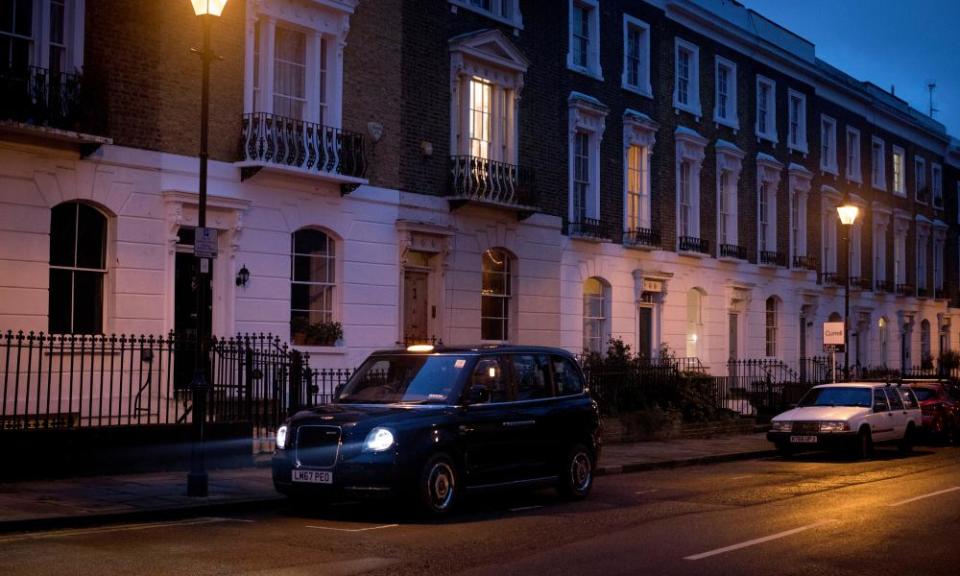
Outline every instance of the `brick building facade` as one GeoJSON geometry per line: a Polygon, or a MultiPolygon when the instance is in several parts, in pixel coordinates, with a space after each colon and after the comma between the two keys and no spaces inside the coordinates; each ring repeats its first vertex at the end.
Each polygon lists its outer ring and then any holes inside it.
{"type": "MultiPolygon", "coordinates": [[[[354,366],[371,349],[435,337],[449,343],[504,341],[597,349],[616,336],[643,355],[656,356],[663,346],[720,371],[729,358],[777,358],[789,366],[822,352],[821,323],[844,313],[842,281],[851,275],[851,364],[900,369],[960,343],[951,319],[957,298],[960,147],[941,126],[875,86],[855,80],[817,58],[814,45],[735,3],[712,0],[376,0],[232,0],[214,24],[211,115],[210,226],[219,231],[219,254],[213,265],[212,325],[215,333],[272,332],[309,351],[326,366],[354,366]],[[856,263],[848,260],[835,207],[847,195],[862,208],[851,238],[856,263]],[[307,337],[310,325],[342,322],[344,335],[333,343],[307,337]],[[251,273],[246,284],[236,282],[241,267],[251,273]]],[[[65,41],[41,24],[52,2],[39,0],[27,4],[37,13],[23,61],[8,60],[1,74],[35,106],[6,101],[0,139],[0,329],[82,333],[162,333],[190,328],[191,246],[197,215],[200,65],[189,49],[200,43],[200,27],[187,2],[65,1],[65,41]],[[26,66],[53,69],[47,57],[62,43],[73,59],[56,74],[83,71],[75,114],[62,111],[28,88],[26,66]],[[86,243],[90,262],[58,257],[61,242],[86,243]],[[75,223],[89,216],[98,235],[92,246],[75,223]],[[56,229],[71,209],[73,228],[56,229]],[[77,294],[77,281],[93,287],[77,294]]]]}

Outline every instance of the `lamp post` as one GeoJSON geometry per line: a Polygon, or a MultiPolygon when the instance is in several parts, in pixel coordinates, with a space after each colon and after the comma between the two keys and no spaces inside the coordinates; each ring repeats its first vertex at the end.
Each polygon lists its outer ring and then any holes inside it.
{"type": "Polygon", "coordinates": [[[198,232],[195,239],[195,274],[197,279],[196,300],[196,335],[194,376],[191,384],[193,404],[192,411],[192,438],[190,468],[187,479],[187,494],[191,497],[206,497],[208,493],[208,477],[205,465],[205,433],[206,403],[209,384],[206,372],[207,356],[206,351],[207,337],[206,314],[209,277],[210,255],[201,253],[200,240],[206,227],[208,141],[209,93],[210,62],[216,57],[210,47],[212,19],[220,16],[227,0],[191,0],[195,14],[200,18],[203,30],[203,45],[201,50],[192,50],[200,56],[202,65],[201,112],[201,127],[199,161],[198,232]]]}
{"type": "Polygon", "coordinates": [[[849,334],[850,330],[849,311],[850,278],[851,266],[851,232],[854,224],[859,213],[859,208],[850,201],[849,195],[845,195],[843,204],[837,207],[837,209],[840,221],[844,228],[844,233],[847,257],[845,289],[844,296],[845,301],[844,324],[844,380],[849,382],[849,334]]]}

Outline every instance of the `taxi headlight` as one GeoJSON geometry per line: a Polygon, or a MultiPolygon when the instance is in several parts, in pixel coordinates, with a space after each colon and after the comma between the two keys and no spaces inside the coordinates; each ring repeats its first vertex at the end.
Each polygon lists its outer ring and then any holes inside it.
{"type": "Polygon", "coordinates": [[[277,429],[276,438],[276,447],[279,449],[286,449],[286,441],[288,428],[286,425],[282,425],[277,429]]]}
{"type": "Polygon", "coordinates": [[[772,431],[777,432],[792,432],[792,422],[788,421],[772,421],[772,431]]]}
{"type": "Polygon", "coordinates": [[[364,443],[364,449],[368,451],[377,452],[385,451],[394,445],[394,435],[392,431],[386,428],[380,427],[375,427],[368,434],[364,443]]]}
{"type": "Polygon", "coordinates": [[[820,423],[819,431],[827,433],[840,432],[850,431],[849,423],[842,421],[824,421],[820,423]]]}

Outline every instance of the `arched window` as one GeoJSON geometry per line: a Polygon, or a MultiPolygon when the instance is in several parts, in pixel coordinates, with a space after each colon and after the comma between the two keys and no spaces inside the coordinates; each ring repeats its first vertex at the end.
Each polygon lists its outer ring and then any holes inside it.
{"type": "Polygon", "coordinates": [[[703,292],[697,288],[693,288],[687,294],[687,326],[686,349],[686,357],[699,358],[700,346],[703,336],[702,332],[703,328],[702,308],[703,292]]]}
{"type": "Polygon", "coordinates": [[[332,345],[336,339],[331,333],[335,319],[336,289],[336,244],[334,239],[322,231],[314,229],[300,229],[293,234],[291,240],[291,337],[296,344],[317,344],[332,345]]]}
{"type": "Polygon", "coordinates": [[[513,257],[505,250],[498,248],[492,248],[485,251],[482,257],[481,327],[481,340],[506,341],[510,339],[513,277],[515,265],[513,257]]]}
{"type": "Polygon", "coordinates": [[[932,367],[931,340],[931,328],[929,320],[925,319],[921,321],[920,327],[921,347],[921,362],[924,368],[932,367]]]}
{"type": "Polygon", "coordinates": [[[771,296],[766,301],[765,312],[765,351],[767,357],[777,357],[778,322],[779,304],[777,297],[771,296]]]}
{"type": "Polygon", "coordinates": [[[878,334],[880,350],[880,358],[882,366],[886,366],[888,357],[888,323],[885,317],[881,317],[878,322],[878,334]]]}
{"type": "Polygon", "coordinates": [[[584,307],[583,324],[584,350],[588,352],[603,353],[610,338],[610,311],[611,289],[609,284],[601,278],[591,277],[584,284],[584,307]]]}
{"type": "Polygon", "coordinates": [[[49,332],[54,333],[94,334],[103,332],[104,284],[106,270],[107,217],[93,206],[77,202],[67,202],[54,207],[51,212],[49,288],[49,332]]]}

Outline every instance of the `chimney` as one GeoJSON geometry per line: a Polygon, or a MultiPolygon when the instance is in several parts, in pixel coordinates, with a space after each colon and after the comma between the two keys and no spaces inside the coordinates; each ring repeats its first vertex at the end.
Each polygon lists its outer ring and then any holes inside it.
{"type": "Polygon", "coordinates": [[[896,96],[895,91],[895,85],[893,84],[891,84],[891,88],[890,91],[891,95],[896,96]]]}

